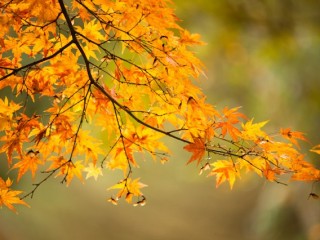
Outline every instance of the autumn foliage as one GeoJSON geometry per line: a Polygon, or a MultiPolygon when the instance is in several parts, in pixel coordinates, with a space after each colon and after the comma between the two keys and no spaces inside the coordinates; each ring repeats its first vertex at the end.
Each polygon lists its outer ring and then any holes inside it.
{"type": "MultiPolygon", "coordinates": [[[[203,73],[202,64],[192,51],[191,46],[203,44],[198,34],[192,34],[179,26],[169,0],[64,0],[0,0],[0,88],[13,93],[0,98],[0,153],[7,155],[2,157],[2,166],[8,165],[10,172],[16,172],[15,182],[30,176],[39,178],[32,187],[24,193],[11,189],[12,180],[0,175],[0,205],[15,211],[14,204],[25,204],[25,198],[33,196],[37,188],[43,185],[50,177],[56,177],[68,186],[75,178],[82,182],[91,177],[96,180],[108,171],[117,169],[123,172],[123,178],[108,189],[119,191],[108,200],[115,205],[121,198],[134,205],[145,205],[146,199],[140,189],[146,185],[140,182],[139,176],[134,176],[134,170],[145,155],[162,162],[168,161],[170,150],[162,141],[166,136],[186,144],[184,149],[192,155],[187,163],[195,162],[201,173],[216,177],[216,186],[227,181],[231,188],[241,175],[252,172],[267,180],[282,183],[280,175],[288,175],[292,180],[305,181],[320,181],[320,171],[305,160],[306,156],[300,152],[299,141],[308,141],[303,133],[284,128],[274,134],[268,134],[262,129],[267,122],[255,122],[240,112],[238,108],[225,108],[221,111],[206,103],[205,96],[193,81],[203,73]],[[30,112],[29,107],[32,102],[41,103],[45,109],[41,112],[30,112]]],[[[319,154],[320,145],[312,150],[319,154]]]]}

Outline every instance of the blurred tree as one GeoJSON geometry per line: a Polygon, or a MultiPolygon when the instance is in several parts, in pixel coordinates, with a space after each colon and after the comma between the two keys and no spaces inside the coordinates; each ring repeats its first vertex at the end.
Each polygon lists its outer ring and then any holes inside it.
{"type": "MultiPolygon", "coordinates": [[[[208,74],[213,81],[203,81],[201,86],[205,88],[205,92],[211,102],[217,102],[217,106],[237,104],[243,106],[246,114],[254,116],[256,120],[263,119],[272,119],[272,127],[285,125],[307,132],[311,142],[319,142],[319,136],[320,126],[319,122],[320,80],[318,73],[320,51],[319,46],[320,14],[317,10],[320,6],[319,1],[248,1],[240,1],[236,0],[220,1],[198,0],[197,4],[177,0],[179,7],[177,8],[178,16],[183,19],[183,25],[200,32],[203,37],[208,44],[204,49],[199,48],[198,51],[208,67],[208,74]]],[[[300,229],[299,239],[318,239],[320,234],[319,229],[319,206],[296,196],[306,193],[309,189],[302,185],[296,185],[286,190],[286,195],[276,189],[263,189],[255,210],[251,213],[252,217],[252,223],[255,229],[250,229],[257,234],[253,239],[292,239],[292,236],[278,238],[269,234],[286,231],[286,229],[300,229]],[[277,224],[279,219],[277,214],[268,214],[286,209],[298,215],[301,227],[293,226],[294,221],[288,219],[281,224],[277,224]],[[280,196],[281,201],[274,200],[280,196]]],[[[314,155],[309,155],[310,161],[319,166],[318,158],[314,155]]],[[[314,184],[314,190],[318,191],[318,187],[314,184]]],[[[307,145],[302,147],[307,150],[307,145]]]]}
{"type": "Polygon", "coordinates": [[[213,1],[201,0],[195,5],[189,2],[179,1],[178,15],[184,19],[184,23],[192,29],[197,29],[209,44],[202,55],[210,72],[214,77],[215,81],[205,82],[203,86],[211,87],[212,92],[216,89],[224,89],[210,94],[212,101],[227,105],[240,105],[245,106],[245,112],[259,119],[271,118],[274,126],[283,126],[284,121],[288,126],[294,126],[307,132],[311,140],[319,141],[320,126],[318,122],[319,114],[318,108],[320,99],[316,89],[320,88],[320,82],[317,72],[320,53],[319,44],[319,21],[320,15],[318,11],[319,1],[310,1],[304,2],[291,0],[281,1],[236,1],[232,0],[224,1],[213,1]],[[184,16],[184,12],[197,14],[197,16],[184,16]],[[198,11],[192,11],[195,7],[198,11]]]}

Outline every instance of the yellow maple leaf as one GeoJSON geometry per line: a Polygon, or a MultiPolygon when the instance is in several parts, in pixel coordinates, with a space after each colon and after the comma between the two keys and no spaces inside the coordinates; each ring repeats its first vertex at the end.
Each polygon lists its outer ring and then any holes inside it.
{"type": "Polygon", "coordinates": [[[263,131],[261,129],[268,121],[261,122],[259,123],[254,123],[253,125],[253,119],[249,120],[251,121],[247,121],[244,125],[242,122],[242,126],[243,130],[241,132],[241,138],[254,141],[258,139],[258,137],[265,137],[267,134],[263,131]]]}
{"type": "Polygon", "coordinates": [[[95,20],[93,20],[89,22],[84,22],[84,26],[83,27],[77,26],[75,28],[78,32],[86,37],[86,38],[91,40],[92,41],[96,41],[96,42],[100,40],[105,40],[105,38],[101,33],[101,24],[100,24],[95,20]]]}
{"type": "Polygon", "coordinates": [[[74,177],[75,176],[83,183],[82,170],[84,167],[82,163],[82,161],[78,161],[74,163],[72,162],[68,162],[61,170],[59,175],[64,175],[66,180],[66,184],[68,187],[74,177]]]}
{"type": "Polygon", "coordinates": [[[17,213],[17,212],[14,206],[12,205],[17,204],[21,204],[26,206],[30,206],[22,200],[17,196],[23,192],[21,191],[15,191],[8,189],[0,189],[0,208],[3,205],[7,207],[11,210],[17,213]]]}
{"type": "Polygon", "coordinates": [[[211,164],[212,168],[211,172],[207,175],[210,176],[216,175],[216,187],[217,187],[222,183],[226,181],[228,181],[230,186],[230,189],[232,189],[235,181],[236,179],[236,177],[240,177],[239,170],[236,164],[231,160],[218,160],[211,164]]]}
{"type": "Polygon", "coordinates": [[[128,178],[124,180],[123,180],[116,184],[108,188],[108,190],[119,189],[121,190],[117,193],[117,198],[122,198],[120,197],[124,196],[126,197],[126,201],[130,203],[132,201],[132,197],[135,196],[140,197],[138,196],[143,196],[142,191],[141,193],[140,189],[147,186],[139,181],[140,179],[141,178],[134,179],[128,178]]]}
{"type": "Polygon", "coordinates": [[[128,168],[128,161],[127,157],[125,153],[125,151],[119,151],[121,152],[117,152],[116,155],[109,160],[106,165],[108,168],[113,170],[115,169],[119,169],[126,173],[128,168]]]}
{"type": "Polygon", "coordinates": [[[67,161],[64,157],[60,156],[61,157],[54,157],[52,158],[53,162],[49,168],[47,169],[48,173],[49,171],[53,171],[57,169],[61,169],[60,170],[54,177],[63,176],[67,186],[69,186],[71,182],[75,175],[81,182],[83,182],[82,171],[84,167],[82,163],[82,161],[73,162],[71,161],[67,161]]]}
{"type": "Polygon", "coordinates": [[[93,177],[97,182],[98,175],[103,176],[102,172],[101,167],[98,167],[92,163],[89,163],[88,167],[86,167],[82,170],[85,172],[87,172],[86,179],[91,178],[89,177],[93,177]]]}
{"type": "Polygon", "coordinates": [[[246,172],[252,171],[256,173],[260,176],[262,176],[263,172],[263,170],[265,167],[265,159],[264,159],[260,157],[256,157],[251,159],[251,158],[246,157],[245,159],[239,159],[239,167],[240,169],[245,168],[246,172]]]}

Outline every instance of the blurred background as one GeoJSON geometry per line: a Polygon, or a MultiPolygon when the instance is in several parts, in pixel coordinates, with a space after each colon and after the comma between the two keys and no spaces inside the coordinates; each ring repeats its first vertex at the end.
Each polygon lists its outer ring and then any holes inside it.
{"type": "MultiPolygon", "coordinates": [[[[0,213],[0,240],[17,240],[120,239],[213,240],[320,240],[320,200],[308,199],[310,191],[320,194],[320,184],[292,183],[286,186],[269,183],[255,176],[244,176],[235,185],[231,192],[227,183],[215,189],[215,179],[199,176],[196,167],[184,165],[190,156],[178,144],[168,139],[168,143],[172,148],[173,154],[170,161],[164,165],[150,161],[141,162],[139,169],[135,172],[148,187],[142,190],[147,197],[147,205],[143,207],[133,207],[122,202],[116,207],[105,201],[112,194],[105,190],[120,177],[117,172],[109,172],[96,183],[92,178],[83,185],[76,180],[68,187],[59,183],[59,179],[53,179],[37,190],[32,200],[26,200],[32,208],[18,207],[19,216],[3,208],[0,213]]],[[[288,127],[306,133],[313,145],[320,144],[320,75],[320,0],[300,0],[226,0],[222,1],[202,0],[192,1],[174,0],[177,15],[181,20],[181,25],[192,32],[200,33],[207,44],[196,49],[197,54],[205,64],[208,78],[199,83],[208,97],[208,101],[218,108],[242,106],[242,110],[249,118],[254,117],[256,122],[270,120],[267,128],[269,132],[276,132],[281,127],[288,127]]],[[[319,157],[312,153],[308,153],[308,159],[319,166],[319,157]]],[[[31,189],[31,182],[23,182],[19,188],[31,189]]],[[[303,145],[306,153],[311,145],[303,145]]],[[[1,96],[9,93],[1,92],[1,96]]]]}

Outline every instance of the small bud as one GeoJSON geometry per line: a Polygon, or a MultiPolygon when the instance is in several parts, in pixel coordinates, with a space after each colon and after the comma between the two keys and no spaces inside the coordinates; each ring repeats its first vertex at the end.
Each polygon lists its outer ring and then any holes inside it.
{"type": "Polygon", "coordinates": [[[164,164],[168,162],[170,160],[166,157],[162,157],[160,161],[162,165],[163,164],[164,164]]]}
{"type": "Polygon", "coordinates": [[[135,206],[139,206],[137,205],[144,206],[146,205],[146,199],[143,195],[142,198],[142,200],[141,200],[136,203],[132,205],[135,206]]]}
{"type": "Polygon", "coordinates": [[[140,201],[137,203],[141,206],[145,206],[146,204],[146,200],[144,199],[140,201]]]}
{"type": "Polygon", "coordinates": [[[52,96],[54,97],[53,103],[54,102],[56,104],[60,103],[61,101],[60,97],[57,95],[52,96]]]}
{"type": "Polygon", "coordinates": [[[125,199],[127,202],[131,202],[132,200],[133,194],[130,192],[129,191],[126,195],[125,199]]]}
{"type": "Polygon", "coordinates": [[[118,205],[118,200],[113,198],[114,197],[110,197],[108,200],[108,202],[110,202],[114,205],[118,205]]]}
{"type": "Polygon", "coordinates": [[[26,155],[27,156],[32,158],[36,156],[39,152],[37,149],[37,151],[33,151],[32,149],[28,151],[26,155]]]}
{"type": "Polygon", "coordinates": [[[210,164],[207,162],[204,166],[200,168],[199,176],[200,175],[202,175],[203,171],[206,171],[210,169],[210,164]]]}
{"type": "Polygon", "coordinates": [[[318,195],[315,193],[311,192],[309,195],[308,200],[311,196],[313,199],[319,199],[319,195],[318,195]]]}

